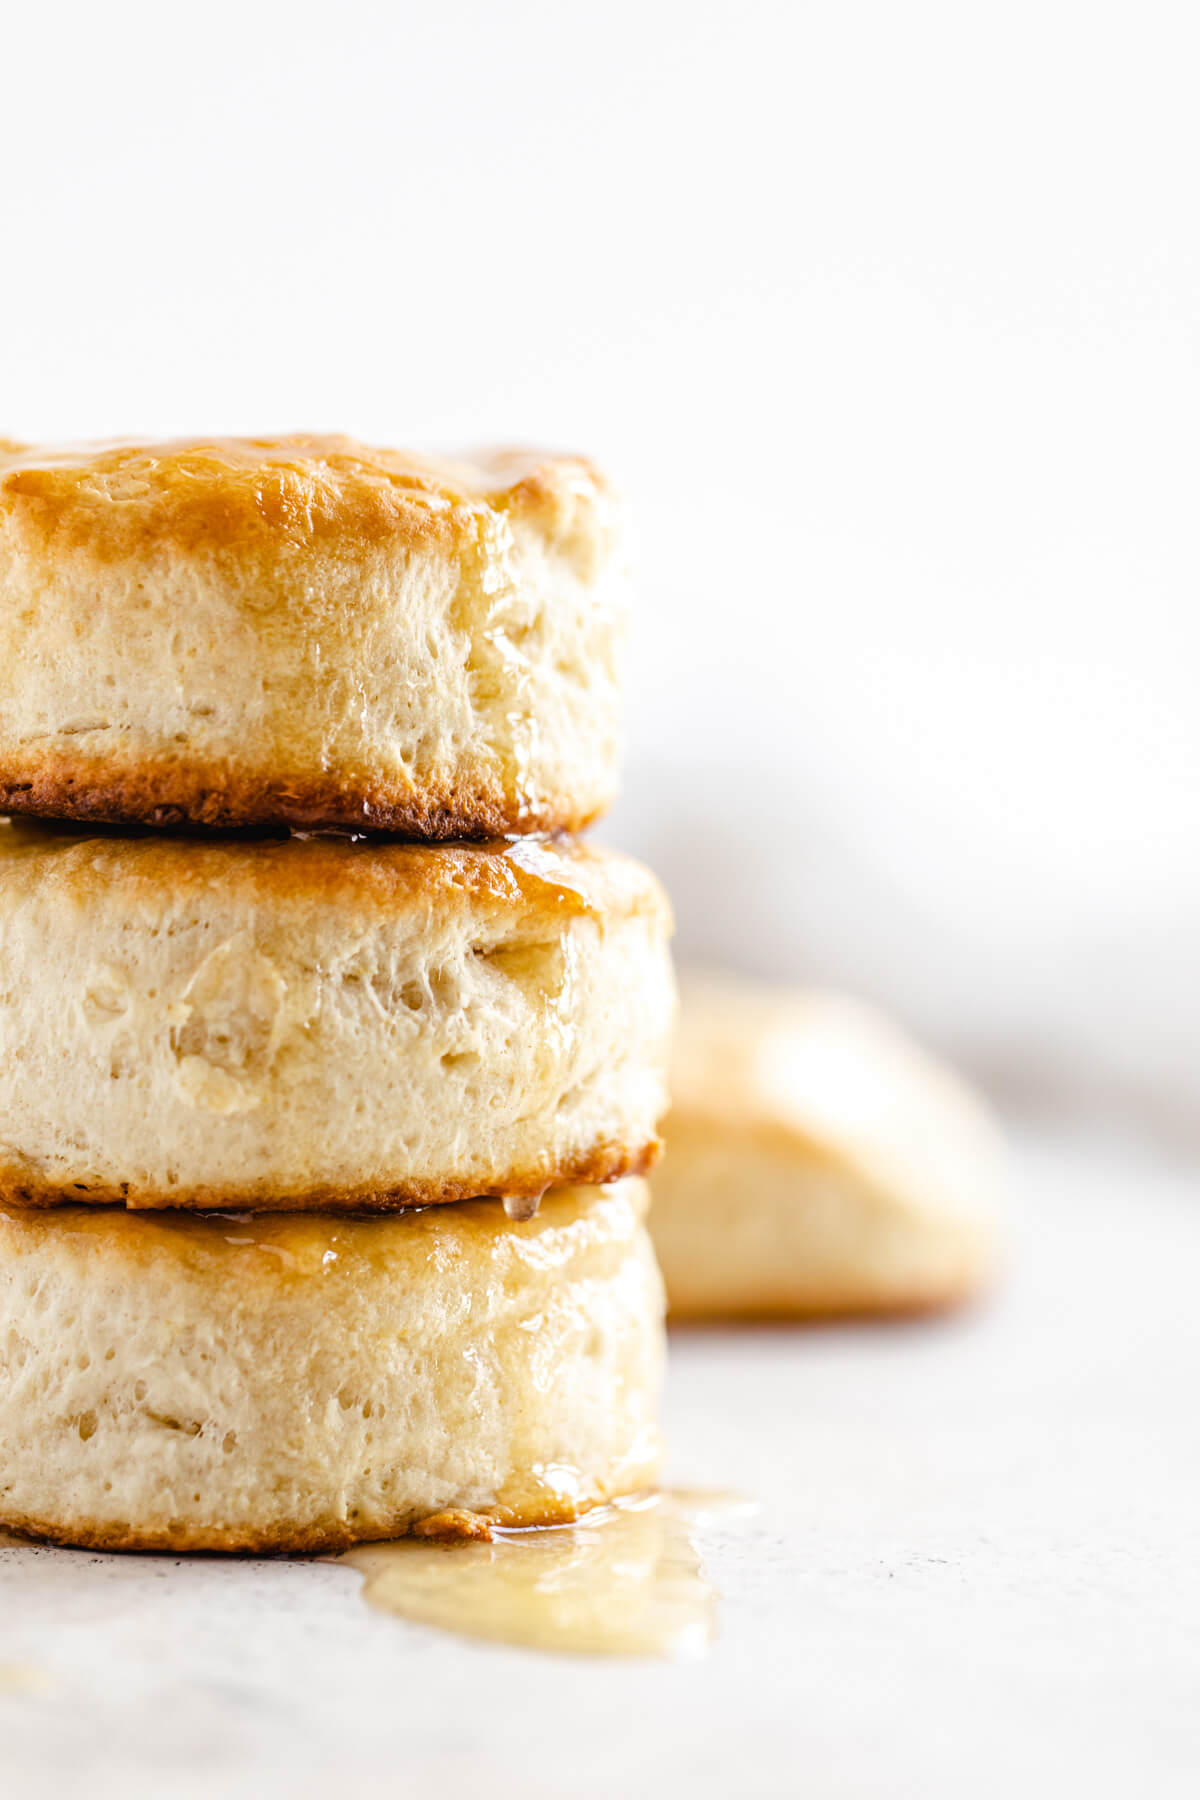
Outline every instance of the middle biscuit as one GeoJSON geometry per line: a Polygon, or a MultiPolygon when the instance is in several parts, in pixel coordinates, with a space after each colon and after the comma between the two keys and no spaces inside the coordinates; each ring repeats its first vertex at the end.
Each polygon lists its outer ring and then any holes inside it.
{"type": "Polygon", "coordinates": [[[0,1200],[27,1205],[123,1201],[131,1207],[374,1210],[489,1194],[528,1197],[562,1181],[604,1181],[646,1168],[655,1156],[674,999],[667,902],[652,875],[627,858],[569,840],[421,847],[323,838],[259,842],[107,837],[0,823],[0,1200]]]}

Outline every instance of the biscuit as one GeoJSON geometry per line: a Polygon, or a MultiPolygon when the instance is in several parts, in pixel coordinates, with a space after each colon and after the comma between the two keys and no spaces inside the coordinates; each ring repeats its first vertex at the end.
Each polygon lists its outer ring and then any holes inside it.
{"type": "Polygon", "coordinates": [[[664,1128],[665,1156],[653,1179],[651,1225],[674,1319],[717,1317],[794,1317],[922,1311],[964,1301],[985,1282],[995,1263],[998,1142],[985,1113],[964,1085],[868,1008],[833,994],[759,990],[737,982],[686,982],[672,1073],[672,1106],[664,1128]]]}
{"type": "Polygon", "coordinates": [[[124,1202],[131,1207],[370,1210],[489,1194],[529,1196],[566,1181],[605,1181],[646,1168],[655,1156],[674,1000],[667,902],[651,874],[627,858],[571,839],[454,846],[366,843],[330,837],[246,841],[105,835],[27,824],[0,824],[0,1200],[19,1205],[124,1202]]]}
{"type": "Polygon", "coordinates": [[[436,839],[580,828],[610,805],[616,781],[621,657],[629,594],[623,508],[591,463],[577,457],[494,450],[460,461],[369,448],[346,437],[297,436],[36,448],[0,439],[0,812],[125,823],[372,828],[436,839]]]}
{"type": "Polygon", "coordinates": [[[549,1195],[535,1221],[511,1224],[497,1206],[473,1202],[379,1218],[138,1214],[119,1209],[70,1208],[54,1215],[0,1210],[0,1526],[60,1542],[116,1549],[319,1551],[423,1529],[476,1534],[489,1525],[553,1524],[653,1480],[658,1452],[656,1421],[662,1358],[662,1288],[644,1225],[645,1184],[631,1180],[608,1189],[570,1188],[549,1195]]]}

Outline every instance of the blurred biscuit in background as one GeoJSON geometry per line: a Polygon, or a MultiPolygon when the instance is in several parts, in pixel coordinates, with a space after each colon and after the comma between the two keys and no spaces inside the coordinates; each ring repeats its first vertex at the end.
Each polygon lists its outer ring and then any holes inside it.
{"type": "Polygon", "coordinates": [[[839,995],[757,986],[731,978],[698,976],[684,980],[664,1159],[653,1180],[652,1232],[667,1286],[671,1318],[804,1317],[915,1312],[955,1305],[974,1295],[993,1273],[997,1252],[998,1136],[984,1108],[961,1081],[868,1007],[839,995]]]}

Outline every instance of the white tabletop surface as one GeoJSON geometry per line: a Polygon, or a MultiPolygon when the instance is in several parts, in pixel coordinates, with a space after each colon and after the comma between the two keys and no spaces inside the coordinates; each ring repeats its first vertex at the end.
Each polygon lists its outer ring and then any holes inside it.
{"type": "Polygon", "coordinates": [[[1200,1177],[1193,1168],[1097,1139],[1023,1139],[1018,1149],[1013,1261],[1006,1287],[991,1305],[959,1320],[870,1329],[696,1333],[674,1339],[667,1412],[677,1480],[740,1489],[762,1503],[754,1519],[716,1518],[700,1540],[721,1600],[721,1636],[707,1660],[669,1664],[556,1658],[458,1640],[369,1611],[354,1570],[325,1564],[117,1557],[25,1548],[0,1548],[0,1793],[8,1800],[54,1797],[403,1795],[538,1800],[650,1795],[829,1796],[1194,1795],[1200,1791],[1200,1579],[1197,1574],[1200,1177]]]}

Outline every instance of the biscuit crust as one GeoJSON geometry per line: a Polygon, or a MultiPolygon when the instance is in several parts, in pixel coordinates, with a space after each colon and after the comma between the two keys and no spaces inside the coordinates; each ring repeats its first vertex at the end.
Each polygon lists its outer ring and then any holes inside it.
{"type": "Polygon", "coordinates": [[[147,756],[137,768],[70,753],[30,754],[2,766],[9,778],[0,780],[0,814],[92,824],[132,823],[165,830],[199,828],[221,832],[285,826],[293,830],[379,832],[419,841],[482,841],[520,833],[549,834],[582,832],[605,808],[599,803],[581,811],[570,795],[546,796],[535,802],[513,798],[480,767],[474,783],[440,784],[432,779],[412,791],[376,781],[373,775],[323,779],[306,772],[273,778],[241,774],[217,763],[181,766],[175,758],[147,756]]]}
{"type": "Polygon", "coordinates": [[[668,949],[670,911],[652,875],[628,859],[578,841],[523,838],[488,846],[388,844],[329,837],[242,840],[113,835],[19,823],[0,826],[0,1199],[22,1207],[121,1203],[130,1208],[383,1211],[487,1195],[528,1197],[565,1182],[602,1182],[648,1169],[657,1153],[674,994],[668,949]]]}
{"type": "Polygon", "coordinates": [[[374,449],[342,436],[297,436],[39,448],[0,439],[0,808],[10,813],[154,826],[367,828],[441,840],[582,827],[606,809],[615,791],[622,655],[629,587],[623,504],[585,458],[500,449],[459,460],[374,449]]]}
{"type": "Polygon", "coordinates": [[[645,1186],[633,1180],[610,1187],[557,1189],[532,1222],[512,1223],[496,1208],[476,1202],[388,1218],[152,1214],[75,1207],[55,1216],[0,1211],[0,1294],[8,1331],[0,1344],[0,1526],[34,1538],[97,1549],[312,1554],[397,1535],[482,1536],[495,1527],[561,1523],[655,1479],[664,1296],[644,1226],[645,1186]]]}

